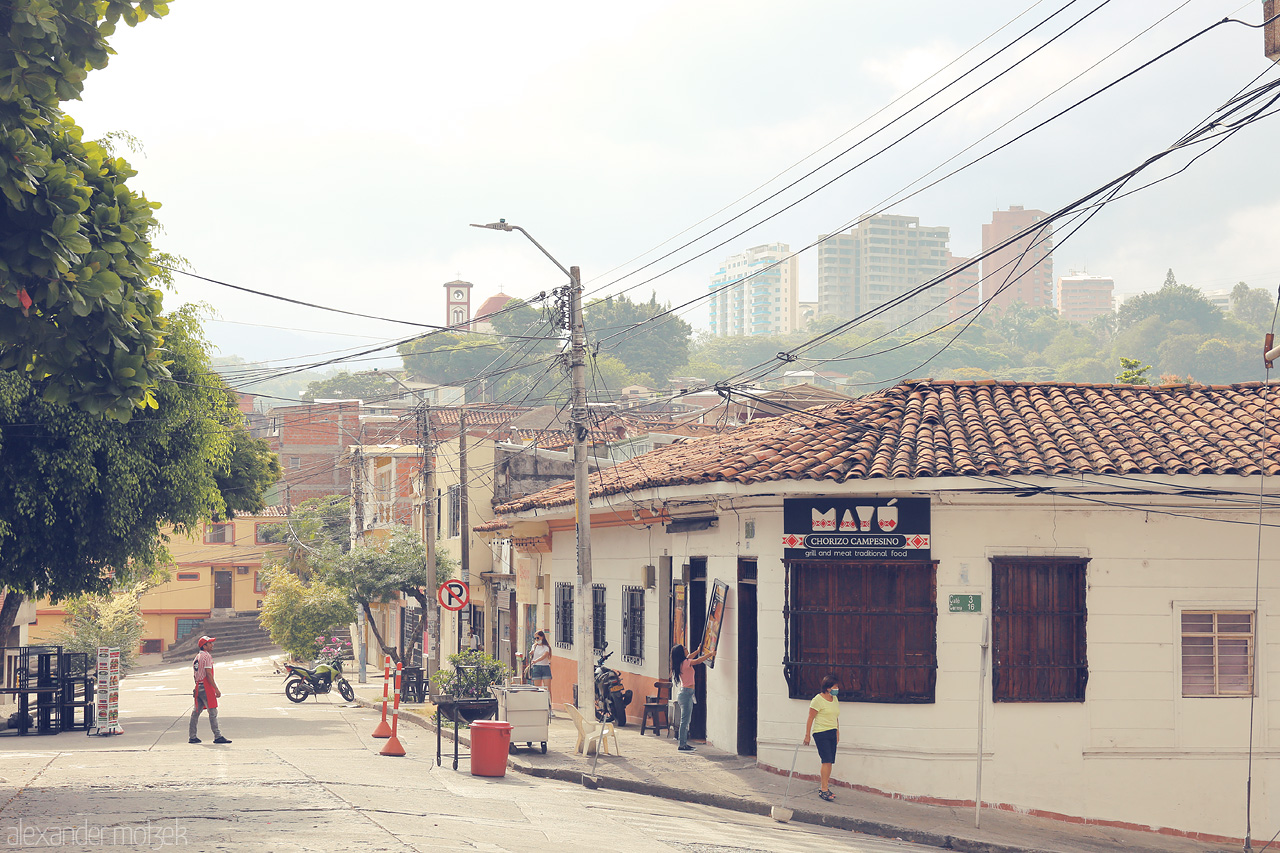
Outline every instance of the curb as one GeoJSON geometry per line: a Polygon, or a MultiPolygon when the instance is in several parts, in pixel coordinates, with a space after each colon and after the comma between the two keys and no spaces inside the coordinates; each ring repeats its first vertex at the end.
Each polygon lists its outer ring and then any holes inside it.
{"type": "MultiPolygon", "coordinates": [[[[913,830],[877,821],[793,808],[792,821],[835,828],[872,836],[905,841],[965,853],[1056,853],[1053,849],[990,842],[921,830],[913,830]]],[[[709,806],[767,817],[772,809],[769,803],[726,795],[687,789],[650,782],[642,782],[597,775],[599,789],[608,789],[709,806]]],[[[518,755],[508,757],[508,767],[524,775],[579,784],[587,773],[575,770],[534,766],[521,762],[518,755]]],[[[430,731],[436,731],[434,721],[401,707],[400,718],[430,731]]],[[[380,710],[381,700],[372,702],[356,694],[356,703],[366,708],[380,710]]],[[[459,729],[459,743],[470,747],[470,739],[459,729]]],[[[1130,853],[1142,853],[1142,848],[1130,847],[1130,853]]]]}

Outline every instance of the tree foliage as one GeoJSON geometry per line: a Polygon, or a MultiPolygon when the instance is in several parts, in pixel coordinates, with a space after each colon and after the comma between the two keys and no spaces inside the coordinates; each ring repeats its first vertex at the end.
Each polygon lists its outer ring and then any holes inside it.
{"type": "Polygon", "coordinates": [[[8,310],[0,312],[0,368],[28,375],[46,401],[71,404],[118,421],[128,421],[136,411],[159,406],[156,382],[168,376],[162,349],[165,331],[156,267],[149,239],[156,226],[153,203],[126,185],[135,170],[101,143],[83,140],[83,131],[61,110],[61,102],[79,97],[89,70],[105,66],[112,51],[106,41],[121,20],[130,26],[167,13],[167,5],[151,0],[21,0],[0,4],[0,188],[0,300],[8,310]]]}
{"type": "Polygon", "coordinates": [[[155,387],[156,408],[143,411],[126,423],[109,420],[46,399],[51,379],[37,380],[19,370],[0,373],[0,557],[4,583],[18,592],[48,596],[54,601],[83,592],[107,592],[109,567],[123,580],[130,571],[144,571],[158,564],[164,552],[160,529],[169,524],[183,534],[203,520],[262,509],[262,491],[281,476],[278,462],[262,442],[249,439],[232,391],[210,374],[207,354],[194,313],[187,311],[169,316],[165,354],[174,378],[155,387]]]}
{"type": "Polygon", "coordinates": [[[311,382],[301,394],[303,400],[328,399],[351,399],[372,400],[398,396],[403,390],[391,375],[378,372],[357,373],[353,374],[345,371],[328,378],[311,382]]]}
{"type": "MultiPolygon", "coordinates": [[[[1130,298],[1116,314],[1103,314],[1083,324],[1067,321],[1051,308],[1032,308],[1016,303],[996,317],[983,312],[968,325],[953,324],[928,335],[892,330],[870,323],[854,326],[804,350],[801,363],[817,371],[828,371],[837,390],[857,395],[916,377],[968,379],[982,378],[1102,383],[1114,381],[1121,357],[1151,366],[1151,376],[1187,377],[1186,381],[1220,384],[1260,379],[1262,334],[1269,328],[1277,306],[1274,293],[1240,283],[1231,293],[1231,312],[1225,314],[1193,287],[1179,284],[1171,270],[1160,290],[1130,298]]],[[[773,363],[775,378],[783,373],[776,356],[843,322],[835,318],[825,318],[792,335],[714,338],[701,332],[681,373],[713,383],[773,363]]]]}
{"type": "Polygon", "coordinates": [[[442,385],[464,385],[475,381],[502,360],[507,350],[505,343],[490,336],[451,332],[433,335],[400,345],[399,349],[406,371],[409,375],[442,385]]]}
{"type": "Polygon", "coordinates": [[[675,314],[668,314],[650,322],[646,322],[668,311],[671,305],[659,303],[655,292],[648,302],[632,302],[625,294],[596,300],[584,306],[584,317],[589,341],[602,340],[607,353],[616,358],[633,374],[648,374],[652,379],[648,382],[633,382],[627,384],[650,384],[654,381],[664,382],[689,360],[692,326],[675,314]]]}
{"type": "Polygon", "coordinates": [[[263,567],[267,590],[259,616],[260,623],[269,633],[273,641],[296,660],[311,660],[318,654],[321,646],[316,637],[327,637],[350,624],[355,616],[355,609],[346,590],[315,577],[307,581],[282,566],[263,567]]]}
{"type": "Polygon", "coordinates": [[[1117,313],[1117,327],[1122,332],[1135,326],[1150,318],[1158,317],[1163,324],[1185,323],[1191,327],[1206,332],[1216,331],[1220,327],[1223,317],[1222,312],[1206,298],[1200,290],[1192,286],[1179,284],[1174,276],[1173,271],[1169,270],[1164,283],[1160,289],[1152,293],[1142,293],[1124,302],[1117,313]]]}
{"type": "Polygon", "coordinates": [[[1142,360],[1124,357],[1120,357],[1121,371],[1115,377],[1116,383],[1135,385],[1150,385],[1148,372],[1152,365],[1142,365],[1142,360]]]}
{"type": "Polygon", "coordinates": [[[428,573],[425,545],[410,527],[396,526],[389,537],[360,542],[325,567],[324,577],[330,583],[347,591],[353,604],[363,609],[383,651],[398,660],[398,651],[381,636],[371,610],[371,604],[394,602],[401,593],[421,595],[424,588],[433,590],[439,582],[439,570],[428,573]]]}
{"type": "Polygon", "coordinates": [[[287,520],[259,527],[259,535],[264,542],[289,544],[283,555],[272,554],[267,557],[265,565],[280,565],[305,578],[315,569],[323,571],[350,547],[350,496],[336,494],[305,500],[292,510],[287,520]]]}
{"type": "Polygon", "coordinates": [[[140,643],[145,631],[145,620],[142,615],[140,601],[143,594],[168,578],[167,571],[156,570],[146,577],[131,583],[121,585],[107,592],[73,596],[64,603],[63,608],[67,613],[63,627],[54,633],[54,642],[70,652],[86,653],[93,657],[98,647],[116,647],[120,649],[121,669],[126,672],[136,661],[140,643]]]}

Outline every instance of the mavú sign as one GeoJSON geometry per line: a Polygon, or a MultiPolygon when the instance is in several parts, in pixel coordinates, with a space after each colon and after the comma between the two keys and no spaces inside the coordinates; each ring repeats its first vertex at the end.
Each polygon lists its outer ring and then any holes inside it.
{"type": "Polygon", "coordinates": [[[930,560],[930,504],[928,498],[857,498],[784,499],[784,559],[805,560],[854,560],[877,559],[930,560]]]}

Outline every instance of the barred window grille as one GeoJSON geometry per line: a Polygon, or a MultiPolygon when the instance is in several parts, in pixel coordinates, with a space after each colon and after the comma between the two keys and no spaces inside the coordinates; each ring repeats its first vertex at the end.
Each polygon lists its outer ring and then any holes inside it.
{"type": "Polygon", "coordinates": [[[1184,611],[1181,616],[1182,664],[1182,696],[1187,697],[1235,697],[1252,695],[1254,688],[1254,613],[1250,611],[1184,611]]]}
{"type": "Polygon", "coordinates": [[[569,648],[573,647],[574,623],[574,591],[573,584],[562,582],[556,584],[555,611],[556,632],[555,641],[556,646],[560,648],[569,648]]]}
{"type": "Polygon", "coordinates": [[[935,701],[937,662],[936,619],[936,563],[887,562],[871,563],[820,561],[790,561],[786,563],[784,624],[789,655],[783,666],[790,697],[808,699],[820,691],[823,678],[832,673],[839,678],[842,701],[897,703],[931,703],[935,701]]]}
{"type": "Polygon", "coordinates": [[[997,702],[1084,702],[1088,675],[1086,632],[1086,560],[1081,558],[992,557],[992,699],[997,702]]]}
{"type": "Polygon", "coordinates": [[[636,665],[643,665],[644,655],[645,593],[643,587],[633,586],[623,587],[623,624],[622,628],[623,660],[628,663],[636,665]]]}
{"type": "Polygon", "coordinates": [[[607,641],[605,626],[606,626],[606,610],[605,587],[601,585],[592,585],[592,606],[593,650],[599,652],[605,648],[607,641]]]}

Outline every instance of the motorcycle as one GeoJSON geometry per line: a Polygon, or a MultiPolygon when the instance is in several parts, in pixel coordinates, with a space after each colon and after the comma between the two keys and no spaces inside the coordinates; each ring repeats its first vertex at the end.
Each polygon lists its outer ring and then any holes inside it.
{"type": "Polygon", "coordinates": [[[632,691],[625,689],[620,676],[616,670],[604,666],[604,662],[613,654],[600,649],[594,670],[595,715],[598,721],[610,720],[615,726],[623,726],[627,724],[626,709],[633,697],[632,691]]]}
{"type": "Polygon", "coordinates": [[[336,683],[339,693],[346,702],[353,702],[355,698],[354,690],[342,674],[340,660],[330,664],[318,663],[312,670],[296,664],[285,664],[286,679],[284,689],[286,697],[295,704],[303,702],[311,695],[329,694],[336,683]]]}

